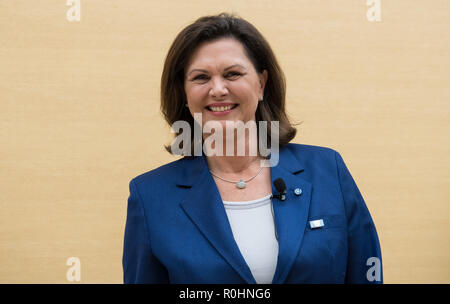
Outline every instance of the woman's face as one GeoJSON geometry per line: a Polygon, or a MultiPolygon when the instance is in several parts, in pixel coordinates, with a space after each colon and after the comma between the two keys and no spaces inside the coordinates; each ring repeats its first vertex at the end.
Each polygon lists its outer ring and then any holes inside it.
{"type": "Polygon", "coordinates": [[[226,120],[247,122],[255,119],[255,113],[260,99],[262,98],[267,77],[266,69],[262,74],[257,73],[252,63],[245,53],[243,45],[235,39],[229,38],[223,38],[218,40],[201,44],[194,52],[189,61],[186,68],[184,87],[190,112],[194,117],[194,113],[202,113],[202,124],[214,120],[224,123],[226,120]]]}

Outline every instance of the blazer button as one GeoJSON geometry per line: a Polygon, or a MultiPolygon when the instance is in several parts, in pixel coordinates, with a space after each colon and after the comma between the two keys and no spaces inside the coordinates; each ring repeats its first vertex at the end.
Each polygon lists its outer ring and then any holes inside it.
{"type": "Polygon", "coordinates": [[[294,191],[294,192],[297,196],[301,195],[302,191],[300,188],[296,188],[294,191]]]}

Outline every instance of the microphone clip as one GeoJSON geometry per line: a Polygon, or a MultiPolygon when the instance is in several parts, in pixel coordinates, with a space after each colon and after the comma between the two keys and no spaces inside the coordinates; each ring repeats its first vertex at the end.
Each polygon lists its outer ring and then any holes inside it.
{"type": "Polygon", "coordinates": [[[286,191],[282,192],[284,193],[274,194],[272,194],[271,198],[276,198],[280,200],[281,201],[285,201],[286,197],[286,191]]]}

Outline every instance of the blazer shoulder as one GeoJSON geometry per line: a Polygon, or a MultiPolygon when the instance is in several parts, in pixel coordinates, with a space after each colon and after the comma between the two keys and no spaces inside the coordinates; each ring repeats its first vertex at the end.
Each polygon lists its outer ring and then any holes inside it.
{"type": "Polygon", "coordinates": [[[332,148],[323,146],[302,144],[296,144],[288,144],[286,147],[290,152],[291,155],[293,155],[306,171],[313,172],[328,172],[328,174],[335,175],[337,167],[337,163],[340,158],[339,152],[332,148]]]}
{"type": "Polygon", "coordinates": [[[300,144],[294,143],[290,143],[285,147],[295,154],[297,157],[301,157],[305,159],[318,158],[316,157],[327,158],[331,157],[334,158],[336,153],[339,153],[334,149],[329,147],[314,145],[300,144]]]}
{"type": "Polygon", "coordinates": [[[185,158],[180,158],[180,159],[167,163],[156,168],[145,172],[138,175],[131,179],[130,183],[134,182],[137,186],[142,183],[157,182],[166,181],[176,176],[180,169],[182,167],[186,160],[185,158]]]}

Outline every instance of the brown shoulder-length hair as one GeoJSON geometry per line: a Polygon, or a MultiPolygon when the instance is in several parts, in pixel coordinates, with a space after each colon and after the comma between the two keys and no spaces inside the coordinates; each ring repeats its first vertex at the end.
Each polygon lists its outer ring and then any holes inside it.
{"type": "MultiPolygon", "coordinates": [[[[272,50],[268,43],[259,31],[251,24],[242,18],[226,13],[217,15],[201,17],[186,27],[177,35],[168,52],[164,65],[161,81],[161,111],[165,119],[170,126],[180,120],[188,122],[191,128],[191,138],[193,144],[194,129],[194,119],[186,106],[187,100],[184,88],[185,70],[192,54],[201,43],[208,42],[222,38],[233,38],[241,42],[248,57],[259,74],[267,69],[268,77],[264,91],[264,101],[259,103],[255,115],[257,129],[260,121],[267,121],[267,142],[270,146],[271,125],[269,121],[279,121],[279,148],[290,142],[295,137],[297,129],[290,122],[285,111],[285,100],[286,86],[284,74],[280,67],[272,50]]],[[[194,155],[194,144],[191,145],[191,155],[194,155]]],[[[170,146],[165,146],[166,150],[172,153],[170,146]]],[[[175,136],[179,135],[182,131],[181,129],[175,136]]]]}

